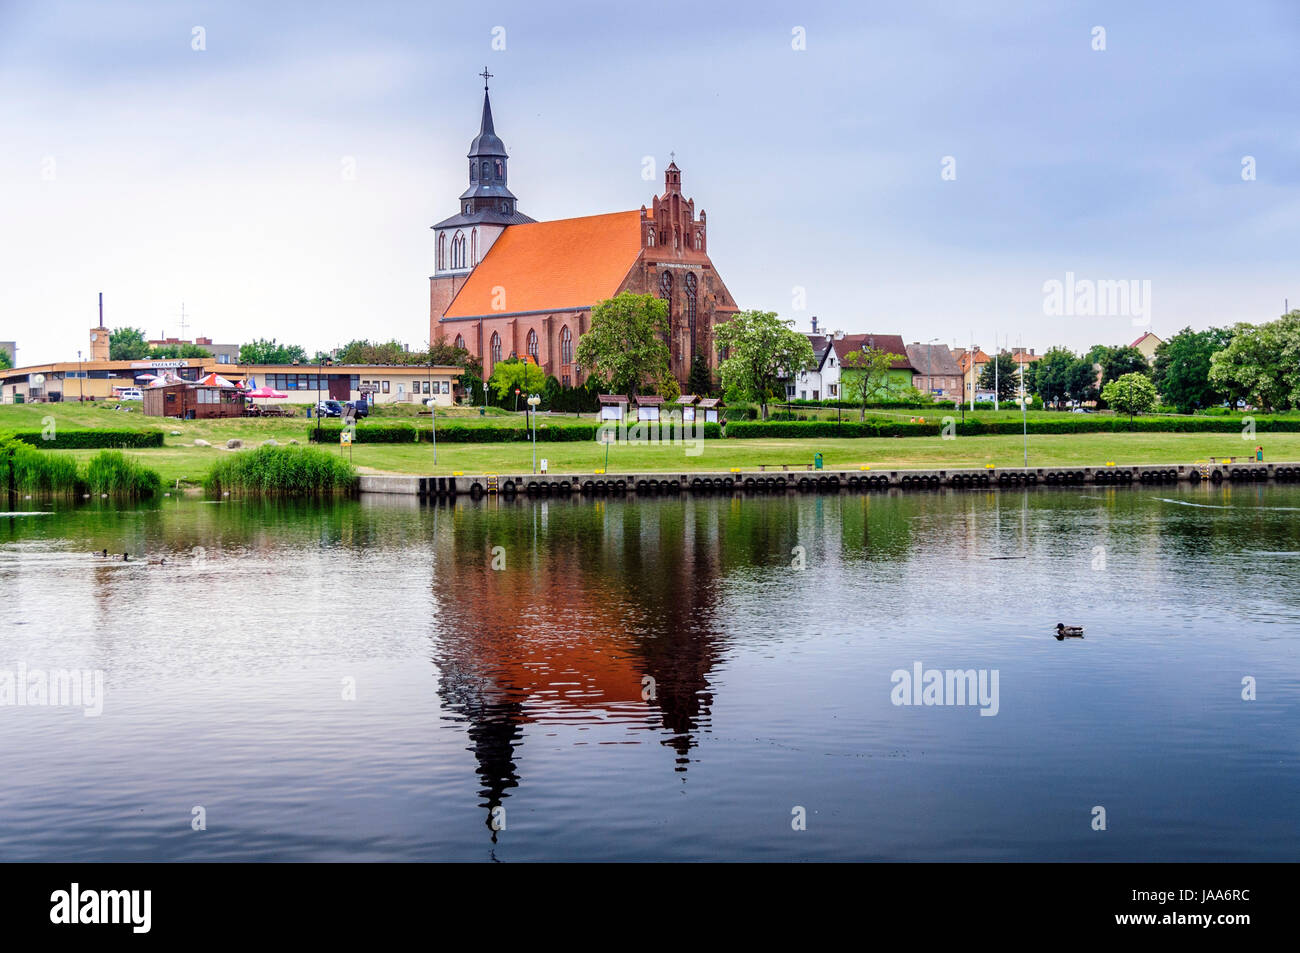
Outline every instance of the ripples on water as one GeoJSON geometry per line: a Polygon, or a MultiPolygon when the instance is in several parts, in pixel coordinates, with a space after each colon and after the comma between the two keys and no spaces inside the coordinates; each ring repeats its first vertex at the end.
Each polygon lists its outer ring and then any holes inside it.
{"type": "Polygon", "coordinates": [[[68,708],[0,707],[0,734],[8,769],[0,783],[0,859],[79,859],[1293,859],[1300,686],[1296,647],[1300,624],[1300,491],[1286,486],[1179,490],[1068,490],[457,504],[433,507],[373,499],[333,506],[171,500],[131,512],[89,505],[38,516],[0,513],[0,672],[18,667],[103,669],[107,696],[99,718],[68,708]],[[999,714],[981,718],[977,708],[893,706],[890,674],[920,661],[926,668],[998,670],[999,714]],[[1087,625],[1086,638],[1058,642],[1050,635],[1057,622],[1087,625]],[[126,564],[90,556],[103,548],[140,557],[126,564]],[[1095,805],[1107,808],[1108,831],[1090,829],[1095,805]],[[1258,700],[1241,700],[1243,676],[1257,678],[1258,700]],[[207,831],[190,830],[193,806],[207,810],[207,831]],[[807,809],[807,831],[791,830],[794,808],[807,809]]]}

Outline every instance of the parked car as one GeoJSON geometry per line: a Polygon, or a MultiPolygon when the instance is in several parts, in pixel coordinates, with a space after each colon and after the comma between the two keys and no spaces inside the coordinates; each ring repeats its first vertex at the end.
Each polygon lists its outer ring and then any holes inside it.
{"type": "Polygon", "coordinates": [[[355,417],[360,418],[368,417],[370,411],[369,406],[369,402],[364,400],[349,402],[349,406],[354,410],[355,417]]]}
{"type": "Polygon", "coordinates": [[[318,415],[322,417],[341,417],[343,413],[343,406],[339,401],[333,400],[323,400],[318,402],[317,409],[318,415]]]}
{"type": "Polygon", "coordinates": [[[116,399],[121,400],[133,400],[142,401],[143,397],[142,392],[139,388],[121,388],[116,395],[116,399]]]}

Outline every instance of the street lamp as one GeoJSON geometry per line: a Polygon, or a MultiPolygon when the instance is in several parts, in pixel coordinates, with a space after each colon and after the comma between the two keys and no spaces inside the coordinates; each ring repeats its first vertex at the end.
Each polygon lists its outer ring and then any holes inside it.
{"type": "Polygon", "coordinates": [[[533,473],[536,474],[536,409],[540,402],[540,397],[534,394],[527,397],[527,403],[532,410],[532,433],[533,455],[533,473]]]}
{"type": "Polygon", "coordinates": [[[84,371],[82,367],[82,354],[81,350],[77,350],[79,370],[78,372],[79,388],[79,403],[84,402],[84,371]]]}
{"type": "MultiPolygon", "coordinates": [[[[433,461],[436,468],[437,462],[436,421],[436,396],[431,393],[428,405],[430,410],[432,430],[433,456],[433,461]]],[[[432,351],[430,351],[430,357],[428,373],[429,388],[432,393],[435,386],[432,381],[432,351]]]]}
{"type": "Polygon", "coordinates": [[[926,343],[927,365],[927,389],[933,399],[934,393],[932,370],[932,358],[933,360],[932,350],[933,344],[941,340],[937,337],[926,343]]]}

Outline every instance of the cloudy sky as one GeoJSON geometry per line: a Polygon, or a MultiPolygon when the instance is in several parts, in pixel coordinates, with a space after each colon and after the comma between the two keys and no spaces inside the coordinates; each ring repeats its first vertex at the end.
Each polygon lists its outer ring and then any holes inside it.
{"type": "Polygon", "coordinates": [[[1292,0],[1225,3],[1037,2],[651,3],[85,3],[0,1],[0,339],[17,339],[21,364],[76,357],[104,291],[107,323],[178,335],[183,300],[189,332],[232,343],[269,336],[317,350],[360,337],[426,341],[432,222],[454,213],[479,115],[483,65],[491,70],[496,127],[511,153],[510,184],[526,213],[544,220],[640,207],[662,186],[661,169],[674,149],[687,193],[709,214],[711,257],[740,305],[834,328],[902,334],[907,340],[1085,346],[1133,340],[1146,316],[1155,332],[1273,317],[1300,300],[1299,6],[1292,0]],[[1045,314],[1044,282],[1150,281],[1150,314],[1045,314]],[[643,180],[644,156],[656,161],[654,182],[643,180]]]}

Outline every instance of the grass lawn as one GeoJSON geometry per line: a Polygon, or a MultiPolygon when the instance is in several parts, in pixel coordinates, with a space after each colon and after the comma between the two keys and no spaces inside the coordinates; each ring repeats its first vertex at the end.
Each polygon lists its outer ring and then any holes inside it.
{"type": "MultiPolygon", "coordinates": [[[[1022,462],[1022,439],[1020,435],[964,436],[948,441],[938,437],[727,440],[704,440],[700,455],[688,456],[689,444],[614,445],[609,448],[610,473],[724,471],[732,467],[751,469],[759,464],[806,463],[820,450],[827,468],[952,468],[985,466],[1020,467],[1022,462]]],[[[205,421],[182,421],[145,418],[138,410],[128,413],[71,405],[0,405],[0,430],[39,430],[44,416],[54,416],[56,427],[161,430],[168,434],[163,448],[130,452],[160,474],[165,484],[200,483],[214,462],[232,451],[224,449],[225,441],[236,436],[249,448],[269,439],[306,442],[307,420],[242,418],[205,421]],[[193,447],[195,438],[209,440],[213,447],[193,447]]],[[[1257,443],[1264,447],[1266,461],[1300,461],[1300,434],[1260,434],[1253,441],[1243,441],[1238,434],[1116,433],[1029,435],[1030,466],[1160,463],[1188,463],[1211,456],[1248,455],[1257,443]]],[[[431,444],[356,444],[351,459],[364,472],[435,474],[530,471],[532,464],[532,445],[522,443],[439,444],[436,468],[431,444]]],[[[548,459],[550,472],[588,472],[604,466],[605,447],[594,442],[537,443],[537,457],[548,459]]],[[[97,450],[55,450],[83,461],[97,450]]]]}

